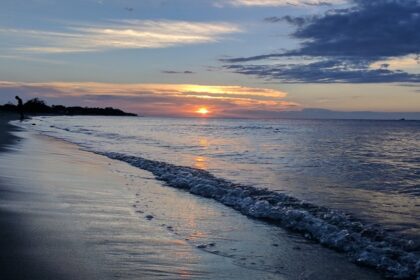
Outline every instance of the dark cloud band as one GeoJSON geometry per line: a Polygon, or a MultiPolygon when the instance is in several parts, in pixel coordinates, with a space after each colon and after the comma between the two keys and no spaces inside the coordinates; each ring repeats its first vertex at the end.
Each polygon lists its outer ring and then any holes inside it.
{"type": "Polygon", "coordinates": [[[373,69],[369,66],[377,61],[410,55],[420,55],[420,0],[353,0],[354,6],[344,9],[334,9],[321,16],[299,17],[286,16],[282,17],[269,17],[264,20],[271,23],[280,22],[286,22],[296,27],[295,32],[291,34],[292,38],[303,40],[300,48],[279,53],[224,59],[225,67],[239,73],[258,76],[264,78],[295,82],[337,82],[360,83],[411,82],[420,82],[420,75],[408,73],[401,70],[392,70],[385,64],[377,69],[373,69]],[[248,65],[247,62],[269,60],[290,57],[311,57],[319,61],[311,63],[289,64],[271,64],[248,65]]]}

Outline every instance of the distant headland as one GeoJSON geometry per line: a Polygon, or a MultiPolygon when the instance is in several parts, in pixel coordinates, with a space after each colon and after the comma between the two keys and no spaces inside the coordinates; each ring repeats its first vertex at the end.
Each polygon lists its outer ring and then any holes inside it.
{"type": "MultiPolygon", "coordinates": [[[[25,114],[30,115],[70,115],[68,116],[77,115],[118,116],[137,116],[137,114],[132,113],[128,113],[116,108],[108,107],[104,108],[92,107],[88,107],[74,106],[68,107],[61,105],[55,105],[49,106],[42,100],[38,98],[34,98],[29,100],[23,104],[23,110],[25,114]]],[[[0,106],[0,112],[14,112],[19,113],[19,109],[18,106],[12,103],[8,103],[0,106]]]]}

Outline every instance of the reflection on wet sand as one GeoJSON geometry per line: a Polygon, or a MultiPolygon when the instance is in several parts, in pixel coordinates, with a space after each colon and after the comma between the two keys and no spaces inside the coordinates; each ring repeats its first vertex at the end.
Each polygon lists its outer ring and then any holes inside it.
{"type": "Polygon", "coordinates": [[[91,150],[121,151],[130,155],[141,154],[144,158],[157,160],[206,170],[219,177],[242,184],[267,188],[284,193],[315,204],[345,211],[369,223],[379,223],[393,231],[397,231],[411,239],[420,240],[419,214],[418,177],[416,172],[419,143],[415,124],[386,122],[365,122],[279,121],[219,120],[201,119],[197,120],[157,119],[159,118],[125,120],[121,124],[118,119],[84,118],[77,118],[78,126],[83,129],[76,128],[64,118],[56,117],[36,121],[36,128],[42,127],[54,135],[89,146],[91,150]],[[69,127],[72,132],[64,131],[58,127],[69,127]],[[115,141],[114,136],[125,141],[115,141]]]}
{"type": "Polygon", "coordinates": [[[123,279],[276,279],[345,279],[380,279],[376,273],[350,263],[341,255],[307,242],[298,237],[292,238],[280,228],[246,218],[235,211],[210,200],[197,197],[184,192],[163,186],[148,172],[83,151],[72,145],[49,139],[33,137],[25,141],[25,145],[16,152],[0,158],[0,177],[7,176],[19,188],[51,202],[47,204],[33,199],[10,202],[2,205],[11,209],[19,209],[23,212],[30,210],[33,223],[37,223],[39,215],[49,214],[48,224],[39,224],[47,229],[57,223],[65,223],[71,226],[86,249],[101,256],[97,265],[110,276],[97,279],[123,279]]]}

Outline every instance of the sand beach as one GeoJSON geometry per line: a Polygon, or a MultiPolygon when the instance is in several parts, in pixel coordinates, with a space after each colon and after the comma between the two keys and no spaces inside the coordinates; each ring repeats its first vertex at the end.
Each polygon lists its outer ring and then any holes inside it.
{"type": "Polygon", "coordinates": [[[0,156],[1,265],[2,279],[381,279],[376,272],[351,263],[342,255],[306,241],[298,236],[268,224],[250,219],[233,210],[213,201],[170,188],[155,180],[151,173],[127,165],[80,149],[75,145],[27,131],[15,131],[6,123],[12,118],[2,117],[2,142],[4,147],[0,156]]]}

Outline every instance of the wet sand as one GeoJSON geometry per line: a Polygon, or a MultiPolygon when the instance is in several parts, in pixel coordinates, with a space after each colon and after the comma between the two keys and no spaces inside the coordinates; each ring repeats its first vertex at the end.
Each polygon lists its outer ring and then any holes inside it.
{"type": "Polygon", "coordinates": [[[0,152],[4,151],[8,147],[13,144],[19,139],[11,133],[14,131],[17,131],[17,127],[13,126],[9,124],[9,121],[18,119],[18,116],[13,114],[9,114],[3,113],[0,112],[0,152]]]}
{"type": "MultiPolygon", "coordinates": [[[[44,202],[44,198],[39,194],[20,187],[8,179],[15,175],[9,174],[5,168],[1,166],[0,187],[0,278],[5,280],[12,279],[16,280],[23,279],[94,279],[97,275],[96,270],[91,266],[87,267],[90,260],[84,249],[77,241],[77,237],[72,235],[69,225],[61,219],[57,219],[45,213],[36,213],[24,208],[16,208],[21,204],[38,202],[43,204],[47,210],[49,204],[44,202]]],[[[8,153],[13,153],[14,145],[20,145],[22,139],[14,135],[19,129],[7,123],[18,118],[13,114],[0,114],[0,159],[8,153]]],[[[19,166],[14,171],[19,172],[19,166]]]]}
{"type": "Polygon", "coordinates": [[[375,272],[349,263],[344,256],[308,242],[279,228],[245,217],[231,209],[212,201],[164,186],[149,173],[88,152],[81,151],[77,146],[27,132],[18,132],[24,139],[0,154],[0,225],[2,229],[0,239],[1,257],[1,279],[260,279],[381,279],[375,272]]]}

